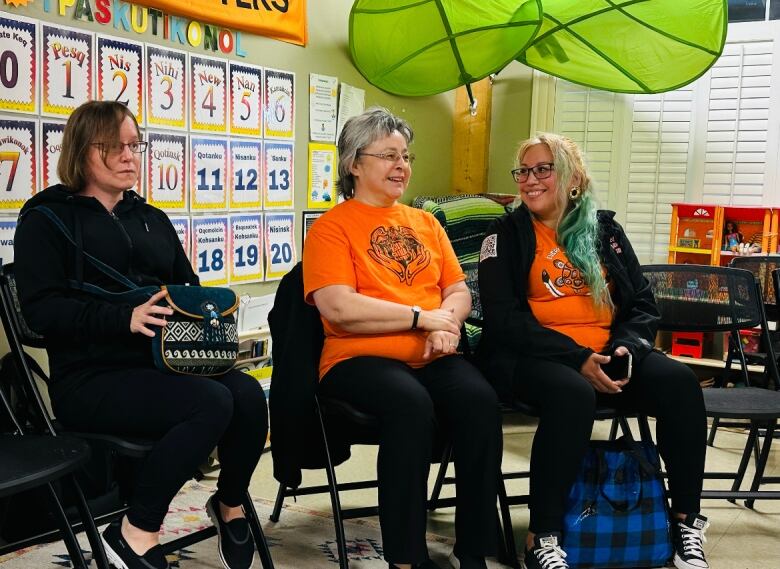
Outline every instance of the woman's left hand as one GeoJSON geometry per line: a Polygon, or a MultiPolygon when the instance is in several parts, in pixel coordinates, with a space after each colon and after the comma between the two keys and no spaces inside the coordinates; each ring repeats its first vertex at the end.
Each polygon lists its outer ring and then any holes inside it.
{"type": "Polygon", "coordinates": [[[429,333],[426,338],[425,349],[423,355],[423,359],[428,359],[437,354],[449,354],[456,353],[460,337],[458,334],[454,334],[443,330],[437,330],[429,333]]]}

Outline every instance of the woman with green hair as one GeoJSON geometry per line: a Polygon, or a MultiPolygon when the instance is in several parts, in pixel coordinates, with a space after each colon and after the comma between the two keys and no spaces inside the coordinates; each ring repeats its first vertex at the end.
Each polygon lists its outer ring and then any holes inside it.
{"type": "Polygon", "coordinates": [[[657,418],[658,448],[668,471],[676,568],[681,569],[708,569],[702,546],[707,520],[699,514],[705,455],[706,421],[703,397],[696,377],[689,368],[653,350],[659,315],[653,295],[625,233],[609,211],[598,211],[590,178],[576,143],[558,134],[543,133],[520,144],[512,176],[518,185],[520,207],[495,221],[489,229],[480,253],[479,282],[484,324],[479,353],[485,374],[506,402],[517,397],[536,408],[540,419],[532,447],[530,470],[530,520],[524,561],[527,569],[567,569],[561,538],[566,499],[588,447],[597,404],[637,410],[657,418]]]}

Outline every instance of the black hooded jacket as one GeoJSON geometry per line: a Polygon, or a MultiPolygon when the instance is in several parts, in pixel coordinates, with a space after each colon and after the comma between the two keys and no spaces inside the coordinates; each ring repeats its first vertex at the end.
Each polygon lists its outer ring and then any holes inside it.
{"type": "Polygon", "coordinates": [[[73,245],[69,244],[59,229],[42,213],[32,208],[46,206],[61,219],[84,250],[125,275],[140,286],[168,284],[199,284],[174,229],[165,213],[149,205],[133,191],[127,191],[110,214],[97,199],[73,194],[60,184],[47,189],[29,199],[21,210],[14,241],[15,272],[22,312],[30,328],[45,336],[50,361],[52,397],[54,401],[81,385],[96,373],[120,367],[152,367],[150,338],[129,332],[133,306],[112,303],[68,287],[68,279],[80,280],[114,292],[126,290],[89,264],[73,245]]]}
{"type": "MultiPolygon", "coordinates": [[[[536,241],[530,214],[524,206],[492,222],[487,232],[479,262],[479,285],[484,323],[483,332],[478,351],[478,358],[484,372],[504,401],[511,401],[516,367],[520,357],[529,356],[556,361],[578,370],[593,352],[564,334],[543,326],[534,317],[527,299],[528,277],[535,253],[536,241]]],[[[614,211],[598,211],[600,238],[598,255],[613,285],[612,298],[617,308],[611,328],[609,352],[621,345],[627,347],[637,363],[652,350],[660,316],[649,284],[642,274],[640,264],[623,229],[614,219],[614,211]]]]}

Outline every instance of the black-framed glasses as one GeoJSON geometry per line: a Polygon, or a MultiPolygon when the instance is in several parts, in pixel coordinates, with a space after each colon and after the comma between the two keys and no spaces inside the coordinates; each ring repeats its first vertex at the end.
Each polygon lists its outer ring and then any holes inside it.
{"type": "Polygon", "coordinates": [[[381,153],[376,153],[358,152],[356,156],[370,156],[382,159],[395,164],[400,158],[405,163],[411,165],[413,164],[416,158],[414,154],[407,153],[403,154],[393,151],[388,151],[381,153]]]}
{"type": "Polygon", "coordinates": [[[540,163],[533,167],[522,167],[512,170],[511,173],[514,181],[519,183],[526,182],[531,172],[532,172],[537,180],[542,180],[550,177],[554,169],[554,163],[540,163]]]}
{"type": "Polygon", "coordinates": [[[125,147],[129,148],[130,151],[135,154],[141,154],[145,152],[148,146],[148,142],[144,141],[133,141],[135,142],[124,143],[118,142],[112,143],[96,142],[90,143],[94,146],[96,146],[108,154],[113,154],[118,155],[122,153],[125,147]]]}

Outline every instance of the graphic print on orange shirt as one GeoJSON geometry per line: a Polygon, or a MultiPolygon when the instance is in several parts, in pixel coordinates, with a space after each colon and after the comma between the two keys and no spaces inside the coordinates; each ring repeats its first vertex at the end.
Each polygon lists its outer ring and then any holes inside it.
{"type": "Polygon", "coordinates": [[[411,286],[415,276],[425,269],[431,261],[431,255],[411,228],[402,226],[392,226],[388,227],[380,226],[371,233],[370,240],[371,249],[366,250],[371,259],[393,272],[399,279],[401,283],[411,286]]]}
{"type": "MultiPolygon", "coordinates": [[[[553,259],[552,262],[554,273],[557,278],[551,279],[550,275],[546,269],[542,269],[541,274],[541,280],[552,296],[559,298],[567,295],[566,289],[572,289],[569,294],[580,295],[591,295],[580,269],[573,266],[570,262],[557,259],[553,259]]],[[[555,255],[558,251],[557,248],[550,253],[555,255]]],[[[548,259],[552,256],[548,254],[548,259]]]]}

